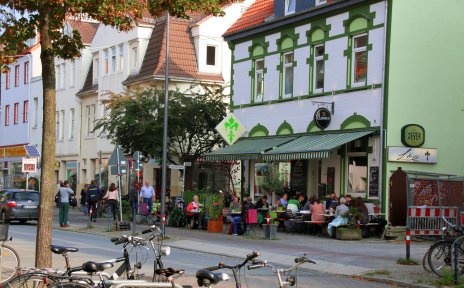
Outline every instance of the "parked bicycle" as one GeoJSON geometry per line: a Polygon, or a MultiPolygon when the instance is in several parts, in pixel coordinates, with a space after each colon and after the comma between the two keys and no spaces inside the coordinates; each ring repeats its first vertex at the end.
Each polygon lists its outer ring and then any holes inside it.
{"type": "Polygon", "coordinates": [[[271,264],[266,261],[256,261],[252,264],[247,266],[249,270],[261,268],[266,267],[270,267],[277,276],[278,281],[279,285],[279,288],[287,288],[290,286],[297,286],[298,282],[297,283],[298,270],[297,270],[299,266],[305,263],[309,263],[316,264],[315,262],[309,259],[305,256],[300,257],[294,259],[296,264],[289,268],[280,268],[271,264]]]}
{"type": "Polygon", "coordinates": [[[9,280],[15,276],[16,276],[20,266],[20,259],[17,253],[12,247],[5,245],[5,241],[12,240],[11,236],[8,240],[9,223],[5,224],[0,224],[0,242],[1,240],[0,249],[0,284],[2,284],[9,280]]]}
{"type": "Polygon", "coordinates": [[[221,262],[216,266],[201,269],[197,271],[196,276],[197,280],[197,284],[201,287],[203,286],[208,288],[212,286],[217,284],[222,281],[227,281],[231,278],[225,273],[212,272],[221,269],[230,269],[233,274],[235,282],[235,288],[241,288],[241,280],[240,274],[241,268],[261,254],[258,252],[253,252],[247,255],[246,259],[241,263],[234,265],[228,265],[222,262],[221,262]]]}

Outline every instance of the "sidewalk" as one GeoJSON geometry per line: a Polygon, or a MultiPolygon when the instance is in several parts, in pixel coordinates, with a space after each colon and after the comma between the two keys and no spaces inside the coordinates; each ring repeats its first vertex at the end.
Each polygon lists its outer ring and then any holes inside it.
{"type": "MultiPolygon", "coordinates": [[[[233,236],[220,233],[210,233],[200,230],[192,230],[181,228],[166,227],[166,234],[170,238],[164,242],[175,248],[241,258],[253,251],[261,251],[261,258],[282,265],[293,265],[294,258],[307,253],[307,257],[315,261],[315,265],[309,264],[304,266],[309,269],[325,273],[344,275],[349,277],[364,278],[368,280],[392,284],[403,287],[431,287],[438,278],[421,268],[422,258],[431,243],[412,242],[411,247],[411,257],[420,264],[407,266],[396,264],[397,259],[405,257],[405,241],[387,241],[376,238],[368,238],[357,241],[343,241],[316,236],[278,232],[276,240],[265,240],[261,227],[256,229],[256,237],[246,236],[233,236]]],[[[54,208],[54,220],[53,227],[57,229],[70,230],[78,232],[112,236],[127,234],[132,234],[132,230],[128,231],[116,231],[108,232],[108,218],[102,218],[89,224],[88,219],[78,208],[70,209],[69,219],[71,227],[65,228],[60,228],[57,221],[58,209],[54,208]]],[[[139,233],[150,226],[137,224],[135,229],[139,233]]]]}

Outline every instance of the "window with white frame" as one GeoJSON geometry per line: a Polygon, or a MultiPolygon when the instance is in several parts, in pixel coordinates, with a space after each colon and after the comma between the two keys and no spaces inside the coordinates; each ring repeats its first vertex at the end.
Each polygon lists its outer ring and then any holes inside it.
{"type": "Polygon", "coordinates": [[[295,12],[296,2],[296,0],[286,0],[285,3],[285,15],[292,14],[295,12]]]}
{"type": "Polygon", "coordinates": [[[56,89],[60,89],[60,73],[61,65],[56,65],[55,68],[55,85],[56,89]]]}
{"type": "Polygon", "coordinates": [[[28,121],[28,117],[29,101],[27,100],[23,102],[23,123],[27,123],[28,121]]]}
{"type": "Polygon", "coordinates": [[[108,53],[109,55],[108,49],[104,49],[104,74],[108,74],[109,72],[109,57],[108,53]]]}
{"type": "Polygon", "coordinates": [[[206,64],[208,65],[215,66],[216,64],[216,46],[207,45],[206,58],[206,64]]]}
{"type": "Polygon", "coordinates": [[[66,81],[66,64],[64,63],[60,65],[62,66],[61,67],[60,72],[61,72],[60,79],[60,88],[63,89],[65,88],[66,83],[65,79],[66,81]]]}
{"type": "Polygon", "coordinates": [[[37,128],[38,124],[38,120],[39,104],[38,97],[35,97],[33,100],[33,118],[33,128],[37,128]]]}
{"type": "Polygon", "coordinates": [[[75,81],[75,62],[73,59],[70,63],[70,74],[69,78],[70,80],[70,84],[69,82],[70,87],[74,87],[75,81]]]}
{"type": "Polygon", "coordinates": [[[131,46],[131,71],[136,71],[138,66],[138,50],[137,46],[133,46],[132,48],[131,46]]]}
{"type": "Polygon", "coordinates": [[[114,47],[111,47],[111,72],[114,73],[116,72],[117,65],[117,61],[116,46],[112,46],[114,47]]]}
{"type": "Polygon", "coordinates": [[[288,97],[292,95],[293,91],[293,77],[294,79],[293,70],[293,52],[289,52],[284,54],[283,77],[283,85],[284,83],[283,92],[284,96],[288,97]]]}
{"type": "Polygon", "coordinates": [[[65,110],[61,110],[60,113],[60,125],[59,138],[58,138],[61,142],[64,138],[64,134],[65,120],[65,110]]]}
{"type": "Polygon", "coordinates": [[[93,84],[97,83],[98,82],[99,72],[99,59],[98,57],[94,57],[93,64],[93,84]]]}
{"type": "Polygon", "coordinates": [[[94,134],[93,132],[95,123],[95,119],[96,105],[88,105],[90,106],[86,106],[87,125],[87,136],[93,136],[94,134]]]}
{"type": "Polygon", "coordinates": [[[14,103],[14,116],[13,121],[14,119],[14,125],[18,124],[19,122],[19,103],[14,103]]]}
{"type": "Polygon", "coordinates": [[[123,71],[124,65],[125,64],[124,61],[124,48],[123,44],[120,44],[119,47],[119,71],[123,71]]]}
{"type": "Polygon", "coordinates": [[[324,44],[322,44],[314,47],[314,86],[315,92],[322,92],[322,91],[324,87],[324,75],[325,69],[324,64],[324,58],[325,48],[324,44]]]}
{"type": "Polygon", "coordinates": [[[353,42],[352,40],[353,49],[352,47],[353,53],[352,57],[353,69],[352,68],[353,75],[353,84],[365,84],[367,77],[367,43],[368,39],[366,34],[362,35],[353,36],[353,42]]]}
{"type": "Polygon", "coordinates": [[[258,100],[263,100],[264,90],[264,59],[262,58],[260,59],[256,59],[255,62],[255,101],[258,100]]]}
{"type": "Polygon", "coordinates": [[[17,65],[15,67],[15,87],[18,86],[19,86],[20,72],[20,67],[21,66],[17,65]]]}
{"type": "Polygon", "coordinates": [[[5,72],[5,89],[10,89],[10,69],[8,68],[5,72]]]}
{"type": "Polygon", "coordinates": [[[57,141],[59,139],[60,125],[60,115],[59,111],[56,111],[56,137],[57,141]]]}
{"type": "Polygon", "coordinates": [[[29,61],[28,61],[24,63],[24,84],[28,84],[29,82],[29,61]]]}
{"type": "Polygon", "coordinates": [[[69,124],[70,122],[69,129],[69,139],[74,139],[74,131],[75,115],[75,110],[76,109],[72,108],[70,110],[70,119],[69,124]]]}
{"type": "Polygon", "coordinates": [[[10,109],[10,105],[6,105],[5,108],[5,126],[9,126],[9,119],[10,109]]]}

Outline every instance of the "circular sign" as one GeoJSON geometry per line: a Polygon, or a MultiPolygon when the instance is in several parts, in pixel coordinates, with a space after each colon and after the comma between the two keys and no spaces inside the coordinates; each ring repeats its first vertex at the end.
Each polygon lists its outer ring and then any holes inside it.
{"type": "Polygon", "coordinates": [[[401,140],[403,144],[404,145],[408,147],[419,147],[423,145],[425,141],[425,129],[421,126],[417,124],[410,124],[403,126],[403,127],[401,131],[401,140]]]}
{"type": "Polygon", "coordinates": [[[331,115],[330,111],[326,108],[319,108],[315,111],[314,116],[314,121],[317,127],[321,128],[319,129],[324,129],[328,127],[330,125],[331,121],[331,115]]]}

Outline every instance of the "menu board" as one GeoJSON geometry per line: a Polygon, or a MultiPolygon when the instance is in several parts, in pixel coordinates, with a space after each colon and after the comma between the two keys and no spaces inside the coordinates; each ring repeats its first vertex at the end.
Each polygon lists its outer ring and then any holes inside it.
{"type": "Polygon", "coordinates": [[[371,166],[369,170],[369,198],[376,197],[380,196],[379,195],[379,167],[377,166],[371,166]]]}
{"type": "Polygon", "coordinates": [[[303,160],[295,160],[291,162],[291,178],[290,182],[291,186],[291,191],[294,193],[301,193],[306,194],[306,173],[307,161],[303,160]]]}

